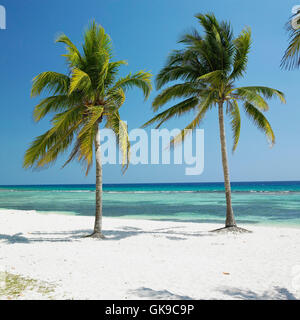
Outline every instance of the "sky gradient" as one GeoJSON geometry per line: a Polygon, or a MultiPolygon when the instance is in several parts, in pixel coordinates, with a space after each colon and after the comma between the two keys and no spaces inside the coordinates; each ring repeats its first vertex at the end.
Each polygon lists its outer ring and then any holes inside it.
{"type": "MultiPolygon", "coordinates": [[[[63,45],[54,43],[55,37],[63,31],[76,45],[80,45],[84,29],[92,19],[103,26],[113,39],[115,60],[124,59],[128,61],[128,66],[121,68],[122,75],[142,69],[152,72],[154,76],[158,73],[170,51],[180,47],[177,43],[179,36],[193,27],[199,28],[194,14],[213,12],[218,18],[230,21],[236,36],[246,25],[252,28],[253,41],[246,77],[237,85],[265,85],[284,91],[288,104],[282,105],[277,101],[270,101],[270,111],[266,114],[275,132],[276,144],[271,150],[264,135],[254,127],[242,112],[242,125],[239,145],[234,155],[230,152],[232,144],[230,129],[227,125],[227,135],[230,169],[232,181],[300,180],[300,135],[299,80],[300,70],[292,71],[284,71],[280,69],[280,61],[287,44],[287,36],[283,27],[291,13],[291,8],[298,3],[294,1],[275,1],[201,0],[110,0],[106,1],[94,0],[81,1],[77,0],[28,0],[24,1],[12,0],[1,0],[0,4],[6,6],[7,20],[7,30],[0,30],[1,49],[0,54],[1,71],[0,84],[1,123],[0,128],[0,184],[58,184],[95,183],[94,169],[87,178],[78,163],[73,163],[61,171],[60,168],[65,158],[61,157],[54,166],[46,170],[36,172],[26,171],[22,168],[22,159],[25,151],[32,139],[49,128],[49,118],[35,125],[32,116],[32,109],[39,99],[30,99],[31,80],[38,74],[44,71],[66,72],[65,60],[60,55],[66,52],[63,45]]],[[[200,126],[205,130],[205,169],[201,176],[185,176],[185,165],[141,165],[131,166],[123,177],[119,166],[104,165],[104,183],[163,182],[202,182],[223,181],[219,140],[217,112],[212,110],[200,126]]],[[[144,102],[141,92],[137,89],[128,92],[126,101],[121,111],[122,118],[128,122],[129,129],[139,127],[152,116],[151,103],[158,91],[153,91],[148,101],[144,102]]],[[[190,117],[169,121],[167,128],[183,128],[190,117]]]]}

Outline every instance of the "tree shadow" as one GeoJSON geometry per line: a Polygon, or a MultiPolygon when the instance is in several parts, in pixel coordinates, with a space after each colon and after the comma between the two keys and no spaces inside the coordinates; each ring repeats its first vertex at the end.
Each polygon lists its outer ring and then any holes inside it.
{"type": "Polygon", "coordinates": [[[260,294],[255,292],[251,290],[245,290],[237,288],[226,288],[219,290],[224,294],[235,299],[248,300],[297,300],[296,296],[292,293],[286,288],[276,286],[271,289],[272,290],[267,291],[264,291],[264,292],[260,294]]]}
{"type": "Polygon", "coordinates": [[[121,240],[129,237],[141,235],[151,235],[163,237],[170,240],[186,240],[191,237],[213,236],[215,235],[211,234],[207,231],[192,232],[178,231],[174,231],[174,228],[155,229],[151,231],[143,230],[144,229],[135,228],[135,230],[129,229],[128,227],[124,227],[117,230],[107,230],[103,232],[105,236],[106,236],[108,240],[121,240]]]}
{"type": "MultiPolygon", "coordinates": [[[[149,231],[138,228],[128,227],[124,226],[115,230],[104,230],[103,233],[105,237],[105,241],[115,241],[122,240],[127,238],[134,237],[141,235],[153,235],[156,237],[163,237],[171,241],[186,240],[192,237],[200,237],[207,236],[209,237],[216,236],[208,231],[190,232],[183,231],[177,230],[173,230],[177,227],[173,228],[154,229],[149,231]]],[[[78,241],[91,238],[84,238],[93,232],[89,229],[81,229],[79,230],[67,231],[49,232],[37,231],[26,234],[19,233],[14,235],[10,235],[0,234],[0,242],[10,244],[19,243],[46,242],[71,242],[78,241]]]]}
{"type": "Polygon", "coordinates": [[[3,240],[4,240],[4,242],[8,244],[21,243],[29,243],[30,241],[29,239],[23,236],[22,237],[22,233],[16,233],[18,234],[10,235],[0,234],[0,241],[3,240]]]}
{"type": "Polygon", "coordinates": [[[154,290],[150,288],[142,287],[139,288],[134,290],[129,290],[128,293],[131,294],[138,296],[140,298],[155,300],[159,300],[163,299],[168,300],[193,300],[191,297],[187,296],[183,296],[175,294],[167,290],[154,290]]]}

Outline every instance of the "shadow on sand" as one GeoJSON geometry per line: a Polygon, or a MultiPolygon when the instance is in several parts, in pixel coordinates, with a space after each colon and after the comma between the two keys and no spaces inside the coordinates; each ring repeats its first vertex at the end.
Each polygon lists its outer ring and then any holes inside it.
{"type": "MultiPolygon", "coordinates": [[[[225,288],[218,291],[227,296],[228,297],[223,299],[255,300],[297,300],[296,296],[292,293],[286,288],[278,287],[273,287],[271,290],[260,293],[255,292],[250,290],[244,290],[237,288],[225,288]]],[[[180,295],[175,294],[167,290],[161,290],[159,291],[144,287],[142,287],[137,289],[128,291],[129,294],[137,295],[137,298],[159,300],[159,299],[172,300],[193,300],[193,298],[188,296],[180,295]]]]}
{"type": "Polygon", "coordinates": [[[192,298],[188,296],[185,296],[174,294],[167,290],[162,290],[158,291],[150,288],[142,287],[137,289],[128,291],[129,294],[133,294],[139,297],[140,298],[155,300],[165,299],[166,300],[192,300],[192,298]]]}
{"type": "MultiPolygon", "coordinates": [[[[212,233],[204,231],[195,232],[175,231],[176,227],[170,228],[156,229],[148,231],[139,228],[127,227],[122,227],[116,230],[104,230],[103,233],[105,237],[105,241],[116,241],[124,239],[141,235],[152,235],[156,237],[164,237],[170,240],[186,240],[191,237],[214,236],[212,233]]],[[[26,234],[19,233],[11,235],[0,234],[0,242],[8,244],[21,243],[44,242],[70,242],[82,240],[86,236],[92,233],[92,230],[85,229],[87,230],[61,231],[63,232],[41,232],[37,231],[26,234]]]]}
{"type": "Polygon", "coordinates": [[[222,293],[228,296],[228,299],[254,300],[297,300],[296,296],[292,293],[286,288],[284,288],[276,286],[272,288],[272,289],[268,291],[264,291],[263,293],[257,293],[253,291],[249,290],[244,290],[237,288],[227,288],[220,290],[222,293]]]}

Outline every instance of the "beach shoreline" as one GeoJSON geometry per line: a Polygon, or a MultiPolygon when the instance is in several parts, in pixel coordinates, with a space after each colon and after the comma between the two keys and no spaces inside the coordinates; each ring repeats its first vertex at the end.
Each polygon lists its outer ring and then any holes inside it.
{"type": "MultiPolygon", "coordinates": [[[[240,225],[254,232],[250,234],[234,235],[221,235],[208,232],[222,226],[217,224],[108,218],[103,218],[103,230],[106,240],[102,241],[82,237],[92,232],[93,217],[55,214],[42,214],[32,211],[0,210],[0,267],[8,272],[43,281],[55,286],[55,291],[51,297],[55,299],[275,299],[300,299],[300,229],[270,226],[240,225]]],[[[18,298],[23,299],[37,298],[29,293],[18,298]]]]}

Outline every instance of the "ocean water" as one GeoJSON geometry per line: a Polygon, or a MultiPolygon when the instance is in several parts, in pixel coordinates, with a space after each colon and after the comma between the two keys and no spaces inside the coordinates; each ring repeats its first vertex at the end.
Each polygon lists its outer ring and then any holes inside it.
{"type": "MultiPolygon", "coordinates": [[[[103,206],[103,216],[123,218],[192,221],[210,223],[224,223],[224,218],[226,207],[223,183],[178,183],[176,184],[122,184],[116,185],[108,184],[104,185],[103,206]]],[[[232,184],[232,194],[233,206],[237,221],[244,224],[278,225],[300,227],[300,182],[237,182],[232,184]]],[[[0,186],[0,209],[34,210],[44,213],[54,213],[94,216],[95,204],[94,185],[36,185],[34,186],[0,186]]]]}

